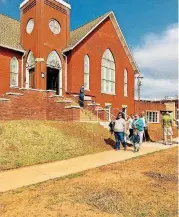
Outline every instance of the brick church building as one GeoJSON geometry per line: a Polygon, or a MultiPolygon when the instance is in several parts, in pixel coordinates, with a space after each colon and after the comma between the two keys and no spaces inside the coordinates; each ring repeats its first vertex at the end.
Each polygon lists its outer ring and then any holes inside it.
{"type": "MultiPolygon", "coordinates": [[[[104,109],[109,108],[123,110],[129,114],[134,112],[134,83],[135,75],[139,74],[139,70],[131,53],[113,12],[109,12],[90,22],[70,32],[70,14],[71,8],[70,4],[63,0],[24,0],[20,6],[20,22],[4,15],[0,14],[0,97],[1,95],[0,107],[5,113],[8,106],[12,118],[23,118],[23,114],[17,113],[17,110],[22,111],[28,103],[29,112],[33,103],[33,109],[37,111],[34,117],[31,110],[29,117],[26,110],[26,118],[55,119],[51,117],[47,118],[49,114],[46,109],[50,107],[49,101],[45,97],[55,98],[53,102],[59,97],[59,99],[63,97],[64,101],[58,99],[71,109],[79,108],[69,104],[67,99],[74,98],[79,92],[80,88],[84,83],[86,99],[94,103],[104,109]],[[36,103],[39,104],[34,108],[36,103]],[[41,117],[43,113],[45,116],[41,117]]],[[[57,114],[56,105],[51,104],[51,113],[57,114]]]]}

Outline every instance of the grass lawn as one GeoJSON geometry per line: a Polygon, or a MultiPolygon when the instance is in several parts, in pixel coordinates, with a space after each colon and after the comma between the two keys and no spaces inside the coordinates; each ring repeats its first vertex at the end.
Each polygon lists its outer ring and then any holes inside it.
{"type": "Polygon", "coordinates": [[[0,194],[0,217],[6,217],[12,216],[15,217],[30,217],[34,216],[47,217],[130,217],[177,217],[177,185],[178,151],[176,147],[168,150],[162,151],[145,156],[91,170],[73,175],[60,179],[53,180],[43,183],[0,194]]]}
{"type": "Polygon", "coordinates": [[[25,166],[47,162],[66,159],[84,155],[89,154],[95,153],[112,149],[111,146],[107,145],[104,140],[110,138],[110,133],[98,124],[73,123],[61,122],[39,121],[0,121],[0,171],[25,166]]]}

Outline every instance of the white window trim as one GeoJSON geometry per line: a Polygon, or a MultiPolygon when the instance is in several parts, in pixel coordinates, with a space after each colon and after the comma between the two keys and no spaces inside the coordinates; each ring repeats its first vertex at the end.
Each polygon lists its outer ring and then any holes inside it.
{"type": "Polygon", "coordinates": [[[112,96],[116,95],[116,67],[115,60],[113,54],[109,48],[105,50],[102,57],[101,63],[101,94],[103,94],[114,95],[112,96]],[[102,69],[104,68],[108,68],[104,66],[103,63],[103,59],[105,59],[106,60],[114,63],[114,69],[110,68],[108,69],[113,70],[114,74],[114,82],[112,79],[108,79],[108,80],[103,78],[103,71],[102,69]],[[103,81],[110,82],[112,84],[114,84],[114,91],[112,92],[103,91],[102,89],[102,85],[103,81]],[[106,59],[105,56],[106,52],[108,52],[109,50],[113,58],[113,61],[111,60],[106,59]]]}
{"type": "Polygon", "coordinates": [[[128,71],[125,67],[124,72],[124,97],[128,97],[128,71]],[[125,91],[125,87],[126,89],[126,94],[125,91]],[[125,75],[126,75],[127,76],[125,76],[125,75]],[[126,77],[126,80],[125,78],[126,77]]]}
{"type": "Polygon", "coordinates": [[[19,83],[19,63],[17,58],[16,57],[12,57],[10,61],[10,87],[18,87],[19,83]],[[11,85],[11,72],[12,74],[11,69],[11,62],[14,58],[15,59],[17,64],[17,72],[14,74],[17,74],[17,84],[15,85],[11,85]]]}
{"type": "Polygon", "coordinates": [[[90,58],[88,54],[87,53],[84,57],[84,88],[86,91],[90,91],[90,58]],[[88,71],[87,69],[88,73],[85,72],[85,60],[86,56],[88,59],[88,71]],[[88,75],[88,87],[85,87],[85,75],[88,75]]]}
{"type": "Polygon", "coordinates": [[[158,121],[156,122],[150,122],[148,117],[147,115],[147,119],[148,123],[153,124],[160,123],[160,112],[159,111],[151,110],[146,110],[146,114],[149,112],[153,112],[157,113],[157,117],[158,121]]]}

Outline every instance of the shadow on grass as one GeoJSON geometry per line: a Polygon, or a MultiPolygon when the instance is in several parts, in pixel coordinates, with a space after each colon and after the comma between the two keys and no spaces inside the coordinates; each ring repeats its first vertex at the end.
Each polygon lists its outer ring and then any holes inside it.
{"type": "Polygon", "coordinates": [[[104,139],[104,142],[108,145],[110,145],[114,150],[115,148],[115,141],[110,138],[106,139],[104,139]]]}
{"type": "MultiPolygon", "coordinates": [[[[110,138],[106,139],[104,139],[104,142],[108,145],[110,145],[114,150],[115,148],[115,141],[110,138]]],[[[128,147],[132,147],[134,146],[130,143],[126,142],[126,143],[128,147]]]]}

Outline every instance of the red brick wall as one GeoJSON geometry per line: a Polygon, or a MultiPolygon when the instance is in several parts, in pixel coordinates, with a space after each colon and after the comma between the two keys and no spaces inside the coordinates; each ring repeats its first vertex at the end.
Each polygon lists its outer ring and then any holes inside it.
{"type": "MultiPolygon", "coordinates": [[[[139,101],[135,101],[135,113],[140,113],[144,111],[145,113],[147,110],[152,111],[165,111],[166,107],[165,104],[164,104],[157,102],[149,102],[139,101]]],[[[161,118],[162,118],[162,114],[160,112],[160,122],[158,123],[150,123],[149,126],[149,134],[152,140],[154,141],[158,141],[163,140],[163,130],[161,118]]],[[[178,132],[176,127],[173,127],[173,129],[174,137],[178,137],[178,132]]]]}
{"type": "MultiPolygon", "coordinates": [[[[29,51],[33,52],[35,58],[44,58],[44,62],[36,62],[35,67],[35,74],[34,89],[41,89],[46,90],[46,80],[47,76],[46,71],[46,62],[49,54],[54,50],[58,53],[62,63],[63,83],[62,81],[63,87],[63,95],[65,88],[65,68],[64,59],[62,55],[60,55],[61,51],[66,47],[69,42],[70,32],[70,10],[56,1],[54,0],[50,0],[48,1],[66,10],[66,14],[63,13],[45,4],[44,0],[40,0],[36,1],[36,5],[27,12],[28,13],[23,14],[23,9],[29,5],[33,0],[31,0],[21,8],[21,43],[24,48],[27,52],[26,59],[29,51]],[[49,28],[49,22],[52,18],[56,19],[60,24],[61,28],[61,32],[57,35],[53,34],[49,28]],[[35,23],[34,29],[31,34],[27,34],[26,29],[27,22],[31,18],[33,18],[35,23]],[[45,73],[45,78],[41,78],[41,72],[45,73]]],[[[25,69],[24,74],[25,76],[25,69]]]]}
{"type": "Polygon", "coordinates": [[[70,105],[67,103],[56,103],[57,99],[55,98],[49,98],[49,97],[52,93],[31,90],[26,90],[12,89],[9,91],[21,93],[24,95],[22,96],[12,96],[4,95],[5,98],[9,98],[11,100],[4,102],[0,101],[0,120],[22,120],[20,119],[27,120],[25,119],[34,120],[51,120],[68,121],[79,120],[80,118],[80,109],[73,108],[69,109],[65,109],[64,107],[70,105]]]}
{"type": "Polygon", "coordinates": [[[18,82],[18,86],[21,87],[21,65],[22,53],[11,50],[4,48],[0,47],[0,95],[8,91],[10,87],[10,62],[13,57],[16,57],[18,61],[19,65],[19,73],[18,82]]]}
{"type": "Polygon", "coordinates": [[[112,103],[113,108],[117,108],[121,109],[123,104],[128,106],[128,113],[134,113],[134,72],[127,56],[126,55],[121,43],[110,19],[107,19],[92,33],[71,52],[68,56],[68,91],[75,92],[79,92],[80,87],[84,82],[84,56],[89,54],[90,62],[90,91],[86,93],[90,95],[96,96],[96,102],[101,104],[102,107],[104,107],[105,103],[112,103]],[[114,57],[116,65],[116,95],[102,94],[101,91],[101,65],[102,57],[106,49],[110,49],[114,57]],[[128,72],[128,97],[124,97],[124,69],[126,68],[128,72]]]}
{"type": "Polygon", "coordinates": [[[161,123],[162,123],[161,121],[162,115],[160,111],[165,111],[166,107],[164,104],[156,102],[151,102],[139,101],[135,101],[135,113],[138,114],[143,113],[141,112],[152,111],[158,111],[159,113],[159,123],[149,123],[151,124],[148,124],[152,126],[150,127],[155,129],[155,125],[156,127],[158,124],[158,128],[161,128],[161,123]]]}
{"type": "Polygon", "coordinates": [[[166,107],[164,104],[156,102],[152,102],[138,101],[135,100],[135,113],[142,113],[144,111],[148,111],[146,110],[153,111],[165,111],[166,107]]]}

